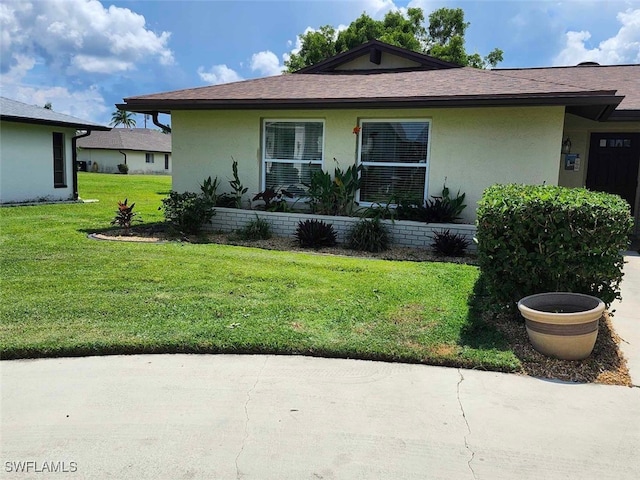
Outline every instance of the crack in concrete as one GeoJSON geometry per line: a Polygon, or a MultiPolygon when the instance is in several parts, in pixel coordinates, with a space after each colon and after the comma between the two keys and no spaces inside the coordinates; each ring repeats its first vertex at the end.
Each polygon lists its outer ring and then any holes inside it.
{"type": "Polygon", "coordinates": [[[265,357],[265,360],[260,370],[252,387],[248,390],[247,395],[247,399],[244,405],[245,415],[246,419],[245,424],[245,432],[244,436],[240,450],[236,456],[235,460],[236,472],[236,479],[239,480],[241,479],[243,475],[240,470],[238,462],[240,457],[244,451],[245,445],[249,435],[248,430],[249,418],[248,409],[248,405],[251,400],[251,393],[253,392],[257,385],[266,366],[267,361],[269,357],[265,357]]]}
{"type": "Polygon", "coordinates": [[[464,377],[460,369],[457,370],[460,376],[460,380],[457,384],[457,398],[460,409],[468,431],[468,434],[464,436],[464,440],[465,448],[471,453],[471,457],[467,463],[468,467],[472,474],[474,480],[478,478],[471,464],[475,456],[475,452],[471,448],[468,442],[468,436],[471,435],[471,431],[470,426],[468,421],[460,398],[460,384],[464,381],[464,377]]]}

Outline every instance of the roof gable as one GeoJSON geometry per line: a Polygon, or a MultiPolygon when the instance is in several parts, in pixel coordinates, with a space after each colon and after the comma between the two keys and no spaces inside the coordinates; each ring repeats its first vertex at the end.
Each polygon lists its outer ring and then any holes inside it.
{"type": "Polygon", "coordinates": [[[318,63],[301,69],[293,73],[316,74],[341,73],[368,73],[400,71],[431,70],[458,68],[462,67],[454,63],[448,62],[426,55],[388,44],[376,40],[372,40],[366,43],[318,63]]]}

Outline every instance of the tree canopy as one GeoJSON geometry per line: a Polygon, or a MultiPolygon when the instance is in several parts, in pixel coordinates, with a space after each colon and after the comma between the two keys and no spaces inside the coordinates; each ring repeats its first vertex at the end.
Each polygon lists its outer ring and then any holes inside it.
{"type": "Polygon", "coordinates": [[[112,113],[112,118],[110,126],[116,127],[120,125],[126,128],[134,128],[136,125],[136,121],[133,113],[123,110],[118,109],[112,113]]]}
{"type": "Polygon", "coordinates": [[[312,31],[299,35],[301,42],[301,48],[299,52],[291,55],[285,63],[288,72],[292,72],[353,48],[374,39],[461,65],[479,68],[495,67],[503,58],[503,51],[496,48],[483,57],[478,53],[468,54],[465,49],[465,32],[470,23],[464,21],[464,11],[460,8],[453,9],[441,8],[432,12],[429,16],[429,25],[425,27],[424,11],[420,8],[408,8],[406,16],[399,11],[388,12],[382,20],[375,20],[364,13],[350,24],[346,29],[339,32],[332,26],[326,24],[316,31],[312,31]]]}

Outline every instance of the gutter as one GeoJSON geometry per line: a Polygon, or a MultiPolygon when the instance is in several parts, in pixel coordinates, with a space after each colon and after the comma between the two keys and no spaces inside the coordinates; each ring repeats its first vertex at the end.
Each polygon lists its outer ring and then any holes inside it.
{"type": "Polygon", "coordinates": [[[126,153],[121,150],[118,150],[119,154],[120,152],[124,157],[124,163],[126,166],[127,162],[127,157],[126,153]]]}
{"type": "Polygon", "coordinates": [[[154,111],[153,113],[152,111],[152,120],[154,124],[155,125],[159,127],[164,131],[166,131],[171,134],[171,127],[161,124],[158,119],[159,112],[158,111],[154,111]]]}
{"type": "Polygon", "coordinates": [[[78,189],[77,168],[77,140],[88,136],[92,133],[92,129],[87,129],[85,133],[83,134],[72,137],[72,178],[73,196],[73,200],[78,200],[79,196],[78,189]]]}

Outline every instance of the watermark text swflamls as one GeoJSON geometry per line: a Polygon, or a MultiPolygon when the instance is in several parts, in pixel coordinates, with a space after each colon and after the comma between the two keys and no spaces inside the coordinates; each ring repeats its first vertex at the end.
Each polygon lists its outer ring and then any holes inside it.
{"type": "Polygon", "coordinates": [[[78,471],[78,463],[74,461],[44,461],[27,460],[23,461],[4,461],[4,469],[6,473],[74,473],[78,471]]]}

